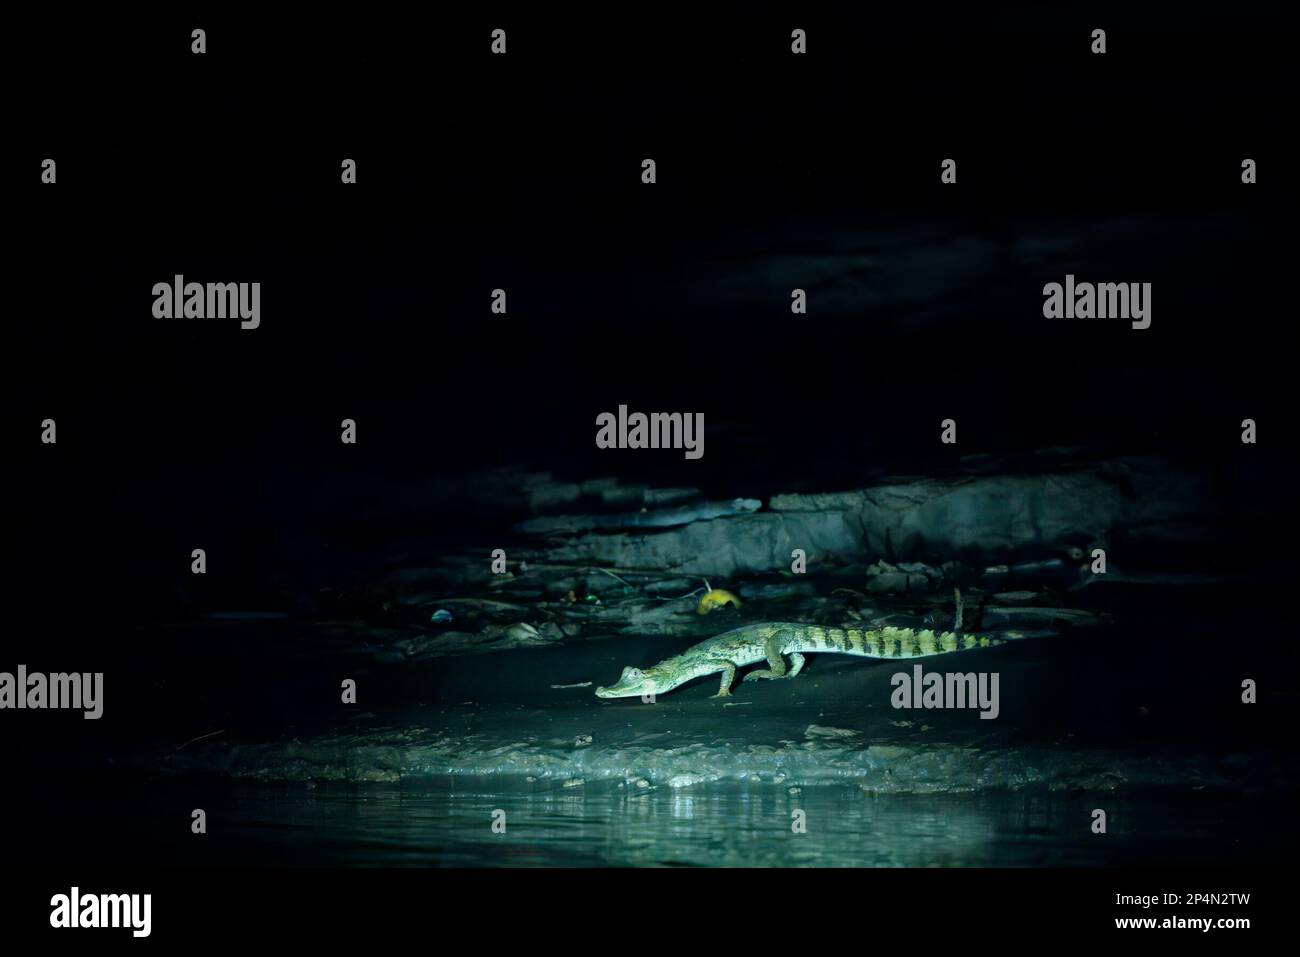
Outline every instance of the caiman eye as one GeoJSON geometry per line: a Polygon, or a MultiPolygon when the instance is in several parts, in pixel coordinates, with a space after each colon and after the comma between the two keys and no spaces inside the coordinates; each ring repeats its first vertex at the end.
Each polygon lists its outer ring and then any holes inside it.
{"type": "Polygon", "coordinates": [[[643,677],[642,673],[639,669],[629,666],[624,669],[623,677],[626,679],[633,680],[639,679],[643,677]]]}

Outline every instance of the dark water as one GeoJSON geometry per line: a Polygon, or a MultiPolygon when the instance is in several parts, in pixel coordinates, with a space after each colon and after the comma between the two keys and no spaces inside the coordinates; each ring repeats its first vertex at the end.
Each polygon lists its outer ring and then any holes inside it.
{"type": "Polygon", "coordinates": [[[1263,859],[1276,840],[1295,840],[1282,802],[1185,791],[1131,795],[1004,791],[956,795],[872,795],[850,786],[807,787],[796,795],[773,785],[717,784],[629,793],[613,782],[567,788],[550,782],[509,784],[491,777],[471,783],[460,777],[413,787],[396,785],[336,786],[234,784],[216,781],[156,781],[141,802],[110,810],[117,834],[130,835],[133,860],[179,866],[380,866],[385,867],[654,866],[968,867],[1246,864],[1263,859]],[[193,806],[207,811],[208,834],[191,835],[189,816],[193,806]],[[1092,809],[1107,810],[1108,834],[1091,833],[1092,809]],[[794,811],[806,812],[806,833],[793,833],[794,811]],[[505,811],[505,833],[493,833],[493,815],[505,811]]]}

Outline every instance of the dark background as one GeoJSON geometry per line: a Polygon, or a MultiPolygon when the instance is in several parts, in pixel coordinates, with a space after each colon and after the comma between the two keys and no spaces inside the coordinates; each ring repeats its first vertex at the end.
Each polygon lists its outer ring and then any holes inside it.
{"type": "MultiPolygon", "coordinates": [[[[274,591],[264,555],[305,526],[326,524],[340,552],[364,549],[390,532],[358,521],[375,480],[465,477],[499,464],[700,487],[720,497],[854,487],[883,472],[925,474],[958,467],[957,456],[1083,444],[1099,454],[1158,454],[1219,476],[1241,499],[1229,563],[1272,576],[1295,561],[1287,421],[1293,378],[1289,170],[1280,143],[1290,110],[1288,34],[1257,11],[1073,8],[903,13],[801,3],[776,16],[738,5],[581,13],[306,14],[279,19],[174,13],[15,20],[9,42],[5,169],[10,291],[2,355],[7,468],[6,654],[0,666],[92,671],[149,659],[135,625],[173,618],[196,541],[208,547],[211,574],[185,611],[257,604],[274,591]],[[1154,283],[1154,324],[1043,320],[1041,287],[1068,269],[1020,270],[1009,260],[947,301],[819,309],[815,280],[768,282],[764,256],[852,254],[853,231],[906,242],[920,228],[1013,243],[1023,228],[1092,235],[1078,279],[1154,283]],[[595,450],[595,416],[625,403],[633,410],[705,413],[706,457],[595,450]],[[151,286],[178,273],[193,281],[261,281],[262,325],[153,319],[151,286]],[[721,298],[699,273],[753,262],[753,292],[721,298]],[[789,288],[809,288],[811,314],[789,315],[789,288]],[[940,419],[959,420],[958,448],[938,444],[940,419]],[[339,444],[341,418],[358,419],[360,445],[339,444]],[[489,55],[489,31],[507,28],[509,55],[489,55]],[[509,316],[489,313],[491,288],[508,289],[509,316]],[[358,186],[339,184],[341,158],[359,161],[358,186]],[[1260,445],[1239,443],[1243,417],[1260,422],[1260,445]],[[789,31],[808,30],[810,54],[791,56],[789,31]],[[958,159],[958,185],[940,186],[939,162],[958,159]],[[58,420],[58,446],[38,443],[44,417],[58,420]],[[58,185],[39,184],[44,157],[58,159],[58,185]],[[1089,53],[1092,27],[1108,30],[1108,54],[1089,53]],[[208,30],[208,54],[189,53],[193,27],[208,30]],[[639,183],[643,157],[658,160],[658,184],[639,183]],[[1260,183],[1242,186],[1240,161],[1257,160],[1260,183]]],[[[479,513],[440,491],[421,519],[431,550],[479,539],[513,517],[479,513]]],[[[51,716],[23,727],[65,747],[69,722],[51,716]]],[[[1277,642],[1291,641],[1286,607],[1277,616],[1277,642]]],[[[13,776],[43,741],[27,736],[13,776]]],[[[334,559],[303,553],[303,568],[334,559]]]]}
{"type": "MultiPolygon", "coordinates": [[[[1193,11],[1012,8],[977,12],[855,12],[829,4],[764,15],[735,6],[631,14],[331,15],[235,19],[195,13],[26,24],[11,39],[22,60],[9,119],[13,288],[4,355],[19,561],[10,582],[31,601],[67,603],[70,574],[89,608],[140,603],[198,538],[220,533],[249,554],[291,516],[321,475],[449,475],[486,465],[520,464],[701,486],[724,495],[772,493],[816,474],[823,487],[850,487],[872,468],[919,473],[965,454],[1073,445],[1254,464],[1264,477],[1277,470],[1292,359],[1285,283],[1283,34],[1259,19],[1193,11]],[[854,232],[905,239],[915,228],[1012,244],[1026,227],[1093,236],[1077,278],[1153,282],[1154,324],[1043,320],[1041,287],[1068,270],[1005,265],[932,311],[886,301],[819,309],[816,275],[769,281],[761,266],[768,253],[834,255],[854,232]],[[708,427],[705,459],[595,450],[595,416],[624,402],[633,410],[704,411],[708,427]],[[152,319],[152,284],[178,273],[197,281],[261,281],[263,325],[152,319]],[[694,276],[747,254],[756,262],[752,294],[721,300],[694,276]],[[1183,217],[1195,241],[1172,255],[1162,250],[1183,217]],[[960,446],[938,445],[939,419],[959,418],[960,446]],[[359,185],[346,190],[338,181],[341,157],[359,161],[359,185]],[[809,289],[810,315],[789,314],[789,288],[809,289]],[[1260,421],[1261,445],[1242,449],[1239,421],[1260,421]],[[35,441],[46,415],[59,421],[57,449],[35,441]],[[811,54],[789,54],[789,29],[808,29],[811,54]],[[487,35],[506,25],[510,54],[491,57],[487,35]],[[342,417],[359,420],[359,446],[337,441],[342,417]],[[489,313],[490,289],[508,289],[509,317],[489,313]],[[958,185],[939,185],[939,162],[958,158],[958,185]],[[57,187],[38,183],[45,155],[59,160],[57,187]],[[1089,53],[1092,26],[1108,29],[1109,53],[1089,53]],[[189,29],[208,29],[208,54],[191,55],[189,29]],[[1240,184],[1242,157],[1258,160],[1260,184],[1240,184]],[[642,157],[658,160],[659,184],[640,184],[642,157]],[[1126,234],[1109,254],[1108,229],[1126,234]]],[[[447,535],[461,513],[448,502],[447,535]]]]}

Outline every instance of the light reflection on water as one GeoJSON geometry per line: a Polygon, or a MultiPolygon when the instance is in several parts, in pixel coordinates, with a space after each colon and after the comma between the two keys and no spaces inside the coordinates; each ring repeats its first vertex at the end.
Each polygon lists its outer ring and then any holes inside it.
{"type": "Polygon", "coordinates": [[[1224,822],[1244,813],[1221,798],[1155,795],[1138,798],[1104,795],[1010,792],[946,795],[871,795],[849,786],[809,787],[792,796],[784,787],[723,784],[632,792],[604,782],[566,789],[553,783],[499,787],[501,781],[460,781],[432,785],[349,788],[238,788],[228,797],[230,863],[285,865],[441,866],[835,866],[916,867],[1224,863],[1224,852],[1243,853],[1242,830],[1224,822]],[[1091,833],[1092,808],[1107,808],[1108,834],[1091,833]],[[506,833],[492,833],[493,811],[505,810],[506,833]],[[806,813],[806,834],[791,831],[796,809],[806,813]],[[1225,846],[1225,832],[1233,834],[1232,848],[1225,846]]]}

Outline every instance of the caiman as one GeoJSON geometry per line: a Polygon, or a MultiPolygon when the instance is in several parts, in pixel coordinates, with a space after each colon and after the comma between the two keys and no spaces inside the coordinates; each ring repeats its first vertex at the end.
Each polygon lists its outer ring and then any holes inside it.
{"type": "Polygon", "coordinates": [[[804,652],[845,654],[871,658],[894,659],[916,658],[1001,645],[1026,635],[1008,631],[997,637],[969,635],[958,632],[889,627],[878,629],[840,628],[789,622],[769,622],[746,625],[704,641],[649,668],[626,667],[615,685],[597,688],[595,694],[602,698],[662,695],[695,678],[721,673],[721,684],[716,697],[730,696],[737,669],[764,660],[769,667],[748,672],[743,681],[797,677],[805,663],[804,652]]]}

